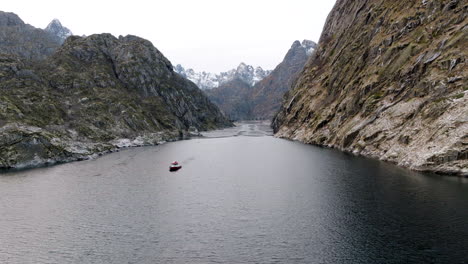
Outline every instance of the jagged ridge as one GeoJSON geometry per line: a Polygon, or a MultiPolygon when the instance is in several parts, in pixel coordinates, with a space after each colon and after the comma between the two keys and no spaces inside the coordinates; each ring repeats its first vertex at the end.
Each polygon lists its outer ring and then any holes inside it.
{"type": "Polygon", "coordinates": [[[174,70],[179,74],[195,83],[197,86],[203,90],[206,90],[216,88],[235,79],[239,79],[244,82],[251,86],[252,86],[270,74],[272,72],[269,70],[264,70],[259,66],[255,68],[242,62],[237,68],[224,72],[217,74],[206,72],[196,72],[192,69],[186,69],[178,63],[174,70]]]}

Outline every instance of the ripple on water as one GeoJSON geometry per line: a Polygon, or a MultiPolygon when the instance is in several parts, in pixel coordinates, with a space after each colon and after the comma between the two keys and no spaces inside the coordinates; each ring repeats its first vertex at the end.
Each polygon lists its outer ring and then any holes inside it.
{"type": "Polygon", "coordinates": [[[352,156],[335,151],[274,138],[263,123],[248,123],[223,131],[209,132],[205,138],[170,143],[159,146],[131,149],[107,155],[95,160],[78,162],[34,170],[15,172],[0,177],[0,263],[463,263],[466,259],[468,204],[468,187],[466,181],[412,172],[381,162],[352,156]],[[174,160],[182,161],[183,169],[175,173],[169,173],[167,167],[174,160]]]}

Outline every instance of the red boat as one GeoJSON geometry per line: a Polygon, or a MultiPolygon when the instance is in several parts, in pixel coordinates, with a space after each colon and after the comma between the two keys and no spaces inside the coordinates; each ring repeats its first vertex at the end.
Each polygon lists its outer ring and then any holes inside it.
{"type": "Polygon", "coordinates": [[[173,161],[175,162],[172,162],[169,168],[169,171],[176,171],[182,168],[181,164],[180,166],[179,163],[177,161],[173,161]]]}

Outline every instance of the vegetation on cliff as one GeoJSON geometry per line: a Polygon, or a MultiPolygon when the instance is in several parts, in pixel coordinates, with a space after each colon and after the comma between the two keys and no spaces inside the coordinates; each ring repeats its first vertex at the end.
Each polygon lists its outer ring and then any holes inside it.
{"type": "Polygon", "coordinates": [[[39,61],[33,61],[11,54],[0,54],[0,168],[24,167],[54,162],[81,159],[93,154],[105,152],[121,146],[153,144],[163,141],[177,139],[190,131],[205,130],[226,126],[230,124],[221,113],[195,85],[174,72],[171,64],[149,41],[133,36],[129,36],[116,38],[108,33],[84,37],[71,36],[49,58],[39,61]]]}
{"type": "Polygon", "coordinates": [[[331,147],[396,163],[403,166],[418,170],[455,174],[468,175],[468,87],[466,62],[468,41],[467,1],[449,0],[406,1],[360,0],[338,0],[328,18],[316,52],[310,60],[291,91],[287,95],[280,112],[274,120],[274,128],[278,136],[331,147]]]}

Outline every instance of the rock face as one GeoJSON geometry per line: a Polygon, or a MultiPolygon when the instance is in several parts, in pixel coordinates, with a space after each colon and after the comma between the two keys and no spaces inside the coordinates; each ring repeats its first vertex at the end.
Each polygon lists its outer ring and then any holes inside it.
{"type": "Polygon", "coordinates": [[[39,60],[44,59],[55,51],[61,44],[60,40],[43,30],[24,23],[16,14],[4,12],[0,11],[0,53],[14,54],[28,59],[39,60]]]}
{"type": "Polygon", "coordinates": [[[107,152],[123,146],[154,144],[183,137],[189,133],[231,125],[215,105],[192,83],[174,72],[171,64],[149,41],[133,36],[129,36],[116,38],[109,34],[100,34],[83,38],[75,36],[67,38],[64,44],[52,55],[44,61],[32,62],[13,55],[0,55],[0,168],[17,168],[86,158],[93,154],[107,152]]]}
{"type": "Polygon", "coordinates": [[[468,68],[466,64],[468,40],[467,1],[422,1],[338,0],[328,18],[319,43],[319,47],[308,62],[294,86],[283,103],[282,109],[273,122],[277,136],[330,147],[387,161],[417,170],[463,175],[468,175],[468,85],[467,78],[468,68]]]}
{"type": "Polygon", "coordinates": [[[63,26],[62,26],[61,22],[57,19],[53,19],[44,30],[45,31],[49,33],[58,39],[60,43],[63,43],[64,42],[66,38],[73,35],[71,31],[67,28],[63,26]]]}
{"type": "Polygon", "coordinates": [[[267,119],[271,119],[280,108],[284,93],[290,89],[291,85],[316,47],[316,43],[309,40],[304,40],[303,42],[295,41],[281,63],[266,77],[252,85],[251,83],[245,82],[245,79],[239,77],[222,84],[218,87],[210,90],[204,90],[210,99],[218,105],[225,114],[232,120],[267,119]]]}
{"type": "Polygon", "coordinates": [[[315,42],[308,40],[303,40],[302,43],[295,41],[281,63],[274,69],[272,73],[254,86],[251,97],[252,105],[252,110],[251,114],[254,119],[266,119],[271,120],[273,117],[280,109],[284,94],[291,88],[294,81],[298,76],[310,56],[317,47],[315,42]]]}
{"type": "Polygon", "coordinates": [[[272,72],[268,70],[264,70],[260,67],[255,68],[252,66],[244,63],[240,63],[240,65],[235,69],[217,74],[205,72],[196,72],[192,69],[186,69],[179,64],[175,66],[174,70],[181,75],[195,83],[200,89],[205,90],[216,88],[224,84],[234,80],[238,79],[252,86],[272,72]]]}
{"type": "Polygon", "coordinates": [[[229,81],[216,88],[209,90],[204,91],[213,103],[217,105],[225,115],[227,117],[231,120],[245,120],[252,119],[252,103],[250,99],[251,97],[252,88],[250,85],[239,78],[234,79],[229,81]]]}

